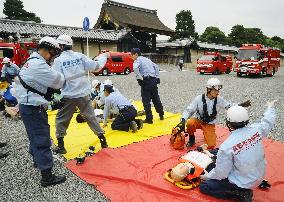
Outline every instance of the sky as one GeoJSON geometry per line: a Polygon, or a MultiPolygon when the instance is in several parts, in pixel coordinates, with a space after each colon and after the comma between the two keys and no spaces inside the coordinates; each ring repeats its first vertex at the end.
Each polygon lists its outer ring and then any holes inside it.
{"type": "MultiPolygon", "coordinates": [[[[271,37],[276,35],[284,38],[284,0],[176,0],[172,1],[166,0],[115,0],[118,2],[129,4],[134,6],[157,10],[158,16],[159,18],[165,25],[174,30],[176,25],[175,20],[175,15],[182,10],[191,10],[195,23],[196,31],[201,35],[208,26],[215,26],[220,28],[226,35],[230,33],[232,26],[239,24],[243,25],[248,28],[256,27],[261,29],[265,35],[271,37]]],[[[49,24],[71,26],[82,27],[82,22],[84,17],[89,17],[92,28],[98,18],[102,4],[105,0],[22,0],[25,9],[35,13],[42,19],[43,23],[49,24]]],[[[3,17],[3,4],[6,0],[0,0],[0,17],[3,17]]],[[[166,37],[158,37],[162,39],[166,37]]]]}

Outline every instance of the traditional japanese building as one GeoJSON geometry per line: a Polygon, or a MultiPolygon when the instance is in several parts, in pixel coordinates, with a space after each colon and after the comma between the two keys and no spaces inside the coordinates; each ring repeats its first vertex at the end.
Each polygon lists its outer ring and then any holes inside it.
{"type": "MultiPolygon", "coordinates": [[[[116,2],[115,1],[105,0],[102,6],[101,10],[100,15],[94,27],[95,29],[114,30],[120,30],[125,29],[131,33],[139,42],[139,46],[143,52],[156,52],[156,38],[157,34],[170,36],[174,34],[174,31],[169,28],[160,21],[157,14],[157,10],[152,10],[133,6],[116,2]]],[[[127,48],[129,50],[137,44],[129,43],[127,48]]]]}
{"type": "Polygon", "coordinates": [[[40,38],[46,36],[57,37],[62,34],[67,34],[71,36],[74,42],[73,50],[87,54],[86,53],[86,40],[88,35],[89,43],[89,53],[90,57],[94,57],[98,55],[102,50],[117,51],[128,51],[127,47],[129,43],[138,45],[138,40],[129,32],[124,29],[120,30],[98,30],[92,29],[88,32],[84,32],[82,28],[78,27],[73,27],[54,25],[37,23],[31,22],[27,22],[14,20],[0,19],[0,36],[5,42],[12,38],[17,41],[26,40],[31,40],[35,38],[40,38]]]}

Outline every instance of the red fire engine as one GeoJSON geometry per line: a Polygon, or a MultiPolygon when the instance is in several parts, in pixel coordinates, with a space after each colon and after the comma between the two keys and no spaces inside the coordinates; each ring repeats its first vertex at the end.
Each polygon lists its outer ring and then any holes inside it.
{"type": "Polygon", "coordinates": [[[224,73],[228,74],[232,71],[233,63],[232,61],[232,57],[228,55],[227,56],[223,56],[218,52],[205,52],[205,53],[197,62],[197,72],[200,72],[200,74],[208,73],[217,74],[224,73]]]}
{"type": "Polygon", "coordinates": [[[4,64],[2,62],[4,57],[10,58],[11,61],[20,67],[23,65],[26,60],[30,55],[33,51],[35,51],[37,47],[37,43],[33,42],[14,43],[6,43],[0,42],[0,72],[4,64]]]}
{"type": "Polygon", "coordinates": [[[235,71],[237,72],[237,76],[248,75],[255,75],[262,76],[264,75],[273,76],[280,66],[280,50],[269,48],[264,48],[263,45],[259,44],[243,44],[239,49],[238,54],[236,57],[236,66],[235,71]]]}

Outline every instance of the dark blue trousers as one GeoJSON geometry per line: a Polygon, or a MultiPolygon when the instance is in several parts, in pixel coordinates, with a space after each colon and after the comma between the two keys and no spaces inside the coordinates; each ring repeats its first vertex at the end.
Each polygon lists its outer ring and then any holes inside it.
{"type": "Polygon", "coordinates": [[[39,106],[22,105],[22,103],[19,107],[21,117],[25,126],[30,144],[30,152],[33,158],[34,162],[40,170],[44,170],[49,169],[53,167],[53,159],[51,150],[50,127],[48,123],[48,116],[44,108],[39,106]]]}
{"type": "Polygon", "coordinates": [[[135,120],[135,118],[137,115],[137,111],[133,106],[129,106],[124,109],[120,110],[119,115],[116,117],[111,126],[113,130],[129,131],[130,125],[131,122],[135,120]]]}
{"type": "Polygon", "coordinates": [[[144,108],[146,115],[146,119],[149,120],[153,120],[153,117],[151,109],[151,101],[152,101],[156,111],[160,116],[162,116],[164,115],[163,106],[160,100],[159,94],[158,93],[158,89],[157,82],[156,78],[152,78],[148,79],[144,79],[143,82],[143,83],[141,86],[141,95],[144,108]]]}
{"type": "Polygon", "coordinates": [[[228,179],[227,178],[222,180],[211,179],[207,180],[200,184],[199,188],[202,193],[213,196],[214,197],[224,199],[231,199],[236,197],[231,193],[231,192],[239,190],[244,190],[243,188],[239,188],[237,185],[230,183],[228,179]]]}

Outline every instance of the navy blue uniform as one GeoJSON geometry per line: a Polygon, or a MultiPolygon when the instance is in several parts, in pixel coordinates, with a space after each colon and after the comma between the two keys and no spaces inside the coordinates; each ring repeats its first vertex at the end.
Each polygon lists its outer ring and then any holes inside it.
{"type": "Polygon", "coordinates": [[[160,80],[159,75],[159,71],[158,66],[149,59],[142,56],[140,56],[135,60],[134,65],[134,71],[136,75],[136,77],[141,87],[141,95],[144,108],[146,115],[146,120],[152,121],[153,117],[151,109],[151,101],[152,101],[156,110],[160,117],[163,117],[164,113],[163,108],[158,92],[158,88],[157,84],[159,84],[160,80]]]}

